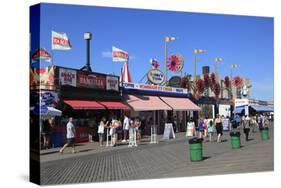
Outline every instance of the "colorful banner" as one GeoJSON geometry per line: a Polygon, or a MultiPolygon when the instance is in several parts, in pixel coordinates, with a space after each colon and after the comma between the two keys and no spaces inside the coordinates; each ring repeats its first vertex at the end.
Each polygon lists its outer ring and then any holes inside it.
{"type": "Polygon", "coordinates": [[[77,75],[75,70],[67,69],[63,68],[59,68],[59,80],[61,85],[68,85],[76,87],[76,80],[77,75]]]}
{"type": "Polygon", "coordinates": [[[31,68],[30,71],[30,89],[33,90],[38,89],[53,90],[55,89],[54,80],[54,69],[56,69],[52,66],[44,68],[39,69],[37,68],[31,68]]]}
{"type": "Polygon", "coordinates": [[[59,32],[52,31],[52,50],[69,50],[71,49],[71,45],[69,40],[66,34],[67,33],[59,32]]]}
{"type": "Polygon", "coordinates": [[[127,52],[113,46],[112,49],[112,56],[113,62],[121,62],[128,61],[129,57],[128,53],[127,52]]]}
{"type": "Polygon", "coordinates": [[[163,83],[165,79],[164,73],[157,69],[153,69],[151,70],[147,73],[147,77],[150,82],[154,84],[158,84],[156,85],[163,83]]]}
{"type": "Polygon", "coordinates": [[[119,91],[119,86],[118,77],[110,76],[106,76],[106,89],[108,90],[112,90],[119,91]]]}
{"type": "Polygon", "coordinates": [[[91,88],[100,89],[106,89],[106,76],[104,75],[93,74],[86,72],[77,72],[77,84],[76,82],[77,87],[91,88]]]}

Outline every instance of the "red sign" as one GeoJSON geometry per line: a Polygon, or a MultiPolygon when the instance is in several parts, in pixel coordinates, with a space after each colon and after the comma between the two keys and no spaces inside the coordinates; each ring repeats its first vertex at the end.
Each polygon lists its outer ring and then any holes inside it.
{"type": "Polygon", "coordinates": [[[106,89],[106,76],[104,75],[93,74],[85,72],[78,72],[77,75],[77,87],[93,88],[100,89],[106,89]]]}

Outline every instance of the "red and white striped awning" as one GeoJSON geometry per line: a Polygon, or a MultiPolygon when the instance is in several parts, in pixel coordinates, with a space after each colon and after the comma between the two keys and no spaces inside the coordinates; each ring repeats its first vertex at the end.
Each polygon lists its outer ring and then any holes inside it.
{"type": "Polygon", "coordinates": [[[122,69],[121,81],[124,82],[132,82],[131,76],[129,70],[128,66],[128,62],[125,62],[122,69]]]}

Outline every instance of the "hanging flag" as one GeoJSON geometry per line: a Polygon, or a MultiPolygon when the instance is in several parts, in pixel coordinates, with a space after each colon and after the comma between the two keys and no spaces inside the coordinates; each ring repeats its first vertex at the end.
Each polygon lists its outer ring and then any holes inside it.
{"type": "Polygon", "coordinates": [[[131,76],[129,70],[128,66],[128,62],[125,62],[122,69],[121,81],[124,82],[132,82],[131,76]]]}
{"type": "Polygon", "coordinates": [[[69,40],[66,34],[67,33],[59,32],[52,31],[52,50],[69,50],[71,49],[71,45],[69,40]]]}
{"type": "Polygon", "coordinates": [[[150,64],[151,64],[153,69],[157,69],[161,66],[160,65],[157,60],[158,59],[153,58],[151,59],[150,60],[150,64]]]}
{"type": "Polygon", "coordinates": [[[165,41],[167,42],[172,41],[177,39],[174,37],[165,37],[165,41]]]}
{"type": "Polygon", "coordinates": [[[127,62],[129,58],[129,56],[127,52],[117,48],[113,46],[112,47],[112,56],[113,62],[122,62],[126,61],[127,62]]]}

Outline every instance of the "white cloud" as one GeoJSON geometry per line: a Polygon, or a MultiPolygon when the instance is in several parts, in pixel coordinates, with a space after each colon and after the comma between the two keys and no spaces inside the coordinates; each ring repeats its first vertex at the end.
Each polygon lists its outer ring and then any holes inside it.
{"type": "Polygon", "coordinates": [[[102,53],[102,57],[107,58],[112,58],[112,52],[110,51],[103,51],[102,53]]]}

